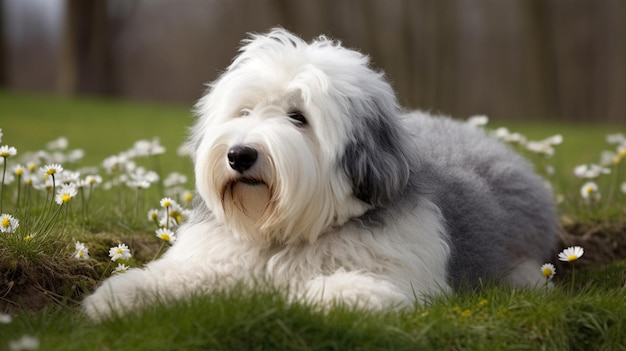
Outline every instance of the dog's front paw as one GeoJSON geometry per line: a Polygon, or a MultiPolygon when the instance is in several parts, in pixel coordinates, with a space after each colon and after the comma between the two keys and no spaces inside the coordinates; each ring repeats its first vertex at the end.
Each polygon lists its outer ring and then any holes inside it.
{"type": "Polygon", "coordinates": [[[136,310],[154,300],[156,295],[152,291],[150,281],[143,270],[131,270],[126,273],[114,276],[104,281],[101,286],[97,288],[93,294],[85,298],[82,303],[82,307],[85,314],[92,320],[97,321],[116,315],[121,315],[133,310],[136,310]]]}
{"type": "Polygon", "coordinates": [[[405,306],[413,302],[411,299],[407,298],[398,287],[387,281],[379,279],[366,275],[355,272],[338,272],[328,276],[319,276],[313,279],[306,284],[304,294],[305,299],[313,303],[320,303],[324,309],[341,304],[369,310],[380,310],[405,306]]]}

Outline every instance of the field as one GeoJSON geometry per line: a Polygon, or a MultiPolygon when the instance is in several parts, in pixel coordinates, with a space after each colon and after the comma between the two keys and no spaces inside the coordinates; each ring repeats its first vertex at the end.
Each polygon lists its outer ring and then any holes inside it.
{"type": "Polygon", "coordinates": [[[122,349],[151,350],[268,349],[328,350],[369,349],[481,350],[485,349],[572,350],[626,350],[626,196],[619,187],[626,181],[626,158],[605,167],[612,172],[588,179],[576,178],[573,169],[580,164],[600,163],[600,152],[618,147],[606,142],[607,135],[626,131],[626,126],[585,125],[503,121],[493,117],[484,128],[494,131],[502,126],[538,142],[559,133],[564,141],[551,146],[555,154],[547,158],[546,151],[531,152],[516,143],[511,144],[532,160],[553,186],[563,221],[562,246],[581,245],[586,253],[576,261],[559,263],[556,251],[553,263],[556,267],[553,289],[515,290],[487,286],[475,292],[436,297],[410,311],[370,313],[338,307],[325,314],[306,304],[286,304],[281,291],[242,291],[199,297],[171,305],[156,306],[143,314],[116,318],[97,324],[86,321],[77,308],[79,300],[121,263],[133,267],[151,260],[168,246],[154,234],[161,225],[148,219],[148,209],[159,208],[159,202],[166,194],[179,202],[182,218],[187,208],[185,193],[193,188],[192,166],[187,157],[176,154],[193,119],[189,107],[134,104],[113,100],[53,98],[0,91],[1,145],[16,147],[17,155],[5,158],[7,174],[32,151],[31,157],[50,161],[36,166],[60,162],[65,170],[81,171],[81,178],[89,174],[102,176],[102,183],[55,202],[51,190],[28,192],[14,181],[2,187],[2,211],[21,220],[15,231],[0,233],[0,350],[9,349],[20,341],[38,344],[40,350],[99,350],[122,349]],[[136,166],[133,170],[108,169],[112,157],[147,144],[153,146],[152,152],[131,157],[136,166]],[[128,246],[133,257],[113,263],[108,251],[122,242],[128,246]],[[127,184],[153,171],[160,180],[127,184]],[[598,190],[581,194],[581,187],[590,180],[598,184],[598,190]],[[77,241],[88,247],[89,260],[78,257],[77,241]],[[72,163],[67,157],[76,149],[84,150],[84,156],[72,163]],[[69,146],[63,147],[57,138],[66,136],[69,146]]]}

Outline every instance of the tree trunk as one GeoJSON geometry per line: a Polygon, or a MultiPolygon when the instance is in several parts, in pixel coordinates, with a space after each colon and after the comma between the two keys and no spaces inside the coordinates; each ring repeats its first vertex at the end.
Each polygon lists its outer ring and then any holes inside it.
{"type": "Polygon", "coordinates": [[[57,81],[57,90],[63,94],[72,95],[81,93],[109,95],[113,93],[113,84],[111,64],[111,47],[109,31],[106,0],[66,0],[65,22],[59,64],[59,75],[57,81]]]}

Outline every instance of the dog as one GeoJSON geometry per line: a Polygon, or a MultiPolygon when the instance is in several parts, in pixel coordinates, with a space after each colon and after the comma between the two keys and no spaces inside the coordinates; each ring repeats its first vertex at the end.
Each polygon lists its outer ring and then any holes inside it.
{"type": "Polygon", "coordinates": [[[161,258],[105,280],[97,290],[83,301],[84,312],[93,319],[140,309],[157,301],[171,301],[243,285],[253,287],[261,281],[288,292],[290,301],[304,301],[324,307],[340,304],[373,310],[411,306],[431,296],[472,288],[491,282],[513,287],[534,286],[545,282],[539,267],[551,256],[559,224],[549,188],[525,159],[475,126],[419,111],[405,112],[399,106],[396,95],[383,73],[372,68],[368,56],[344,47],[338,41],[321,36],[308,43],[285,29],[275,28],[264,34],[251,34],[225,72],[209,86],[207,93],[195,104],[196,121],[187,144],[192,153],[198,198],[189,221],[178,229],[178,239],[161,258]]]}

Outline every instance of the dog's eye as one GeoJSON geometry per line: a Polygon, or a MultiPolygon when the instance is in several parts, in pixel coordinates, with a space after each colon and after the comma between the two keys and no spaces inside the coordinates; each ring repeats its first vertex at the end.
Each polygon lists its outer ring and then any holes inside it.
{"type": "Polygon", "coordinates": [[[288,117],[295,123],[300,126],[304,126],[308,124],[308,123],[305,116],[299,111],[293,111],[289,113],[288,112],[288,117]]]}
{"type": "Polygon", "coordinates": [[[250,109],[246,108],[244,108],[240,110],[238,116],[240,117],[244,117],[249,115],[250,113],[250,109]]]}

